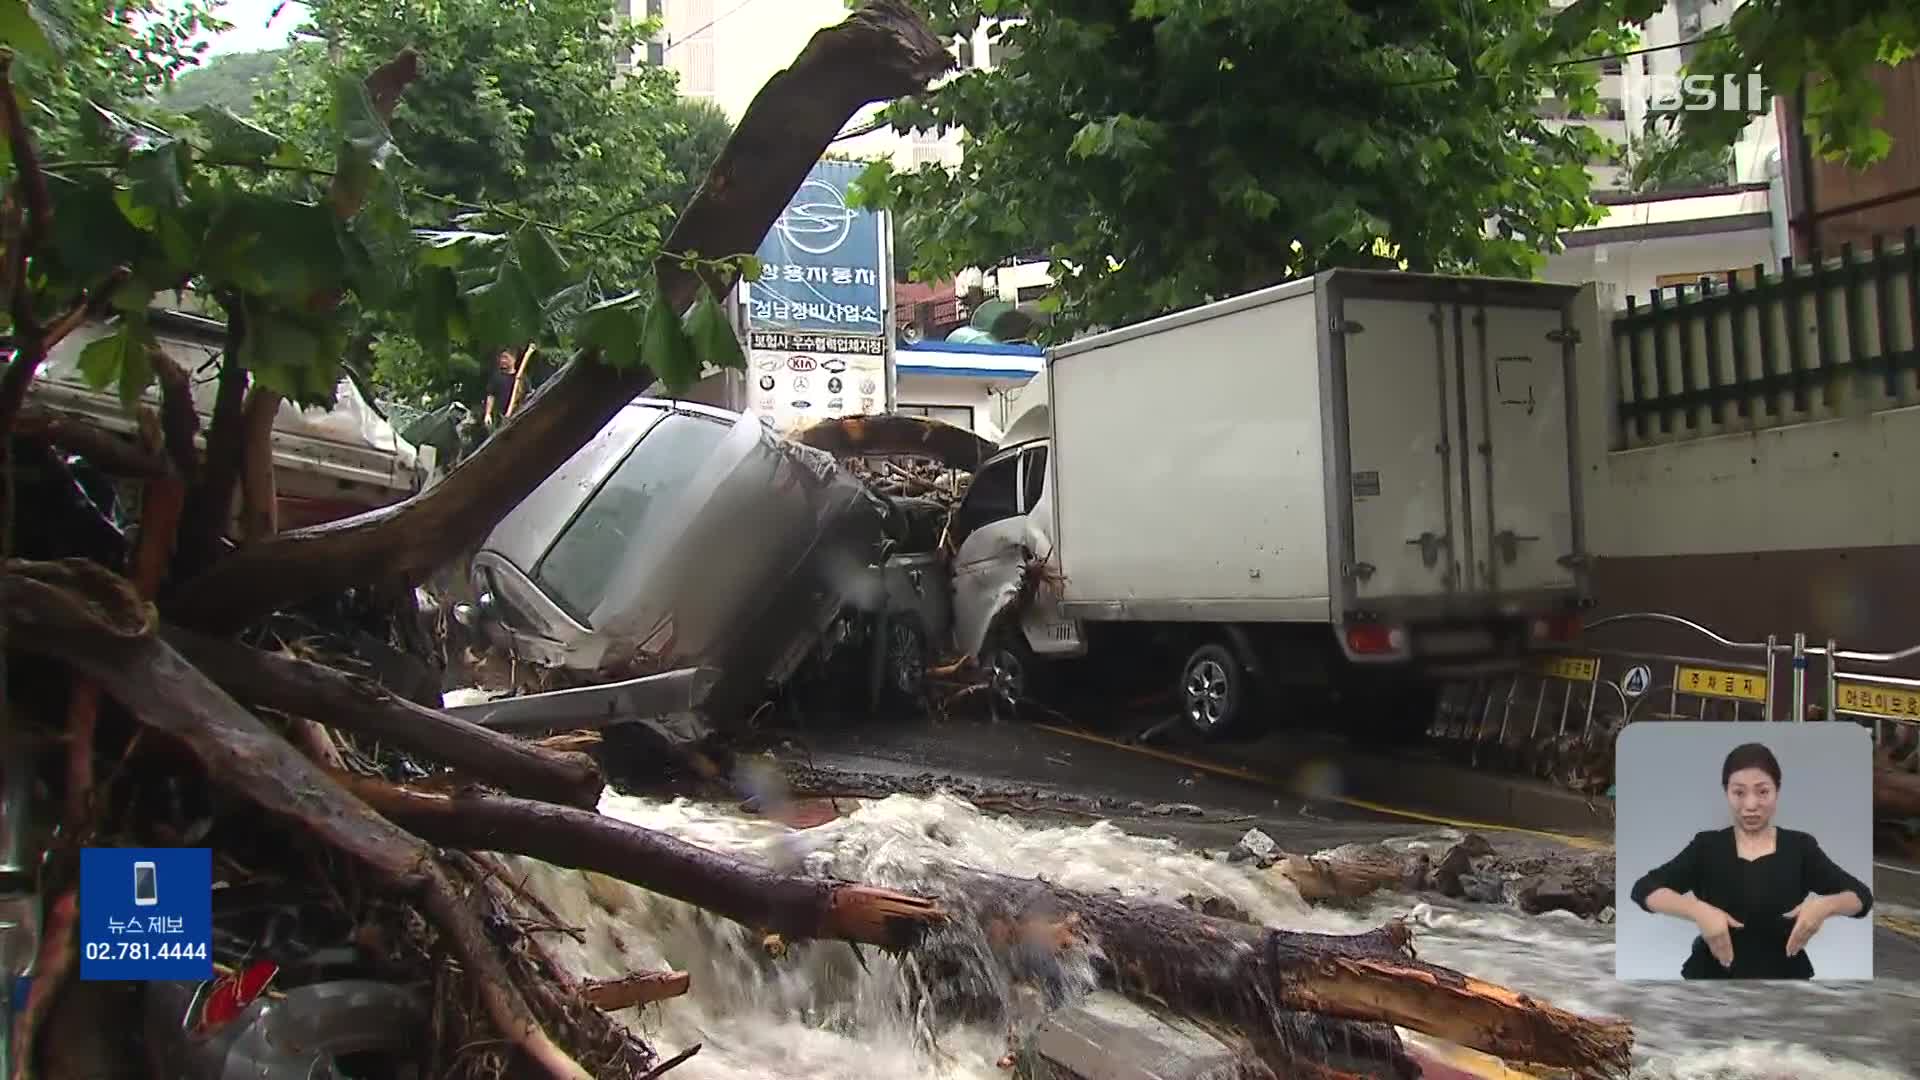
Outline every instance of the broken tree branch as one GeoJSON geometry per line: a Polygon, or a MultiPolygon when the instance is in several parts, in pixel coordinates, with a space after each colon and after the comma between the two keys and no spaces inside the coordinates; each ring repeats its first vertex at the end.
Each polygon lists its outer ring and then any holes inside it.
{"type": "Polygon", "coordinates": [[[996,445],[965,429],[925,417],[887,414],[820,420],[797,432],[795,440],[839,457],[911,456],[933,458],[952,468],[971,471],[994,452],[996,445]]]}
{"type": "Polygon", "coordinates": [[[588,811],[478,792],[439,794],[363,777],[342,777],[340,782],[394,823],[443,846],[532,856],[555,865],[603,873],[724,916],[755,929],[772,931],[790,939],[827,938],[894,948],[909,947],[927,927],[944,922],[945,914],[933,901],[860,884],[785,875],[759,865],[690,845],[676,838],[588,811]]]}
{"type": "Polygon", "coordinates": [[[189,481],[198,474],[199,457],[196,442],[199,431],[199,417],[193,400],[190,375],[162,349],[154,348],[150,354],[161,396],[160,420],[166,452],[182,481],[189,481]]]}
{"type": "Polygon", "coordinates": [[[160,630],[168,643],[222,689],[245,703],[311,719],[352,734],[379,740],[402,750],[442,762],[473,777],[526,797],[589,808],[596,805],[605,784],[597,763],[586,753],[547,749],[402,698],[371,681],[316,663],[170,627],[160,630]]]}
{"type": "Polygon", "coordinates": [[[16,420],[15,435],[25,439],[42,442],[85,457],[93,464],[108,472],[130,477],[149,477],[165,471],[167,464],[165,459],[149,453],[136,442],[99,426],[82,414],[47,410],[31,404],[23,407],[16,420]]]}
{"type": "Polygon", "coordinates": [[[638,973],[621,978],[585,983],[580,986],[579,992],[584,1000],[602,1010],[611,1011],[653,1003],[686,994],[690,987],[690,974],[684,971],[638,973]]]}
{"type": "MultiPolygon", "coordinates": [[[[169,610],[176,621],[203,630],[235,630],[265,613],[356,584],[430,572],[447,552],[471,546],[656,378],[644,365],[617,371],[589,352],[578,353],[479,449],[437,485],[396,505],[336,522],[295,530],[237,552],[184,586],[169,610]]],[[[699,251],[707,259],[752,253],[813,166],[855,111],[870,103],[917,92],[953,65],[944,44],[903,0],[871,0],[841,23],[816,33],[791,67],[775,75],[755,98],[665,245],[669,252],[699,251]]],[[[656,266],[661,301],[682,310],[696,298],[699,281],[670,257],[656,266]]],[[[723,294],[732,281],[716,277],[708,285],[723,294]]]]}
{"type": "Polygon", "coordinates": [[[21,226],[6,253],[10,294],[6,299],[10,305],[16,349],[0,380],[0,440],[8,435],[49,347],[34,307],[27,265],[30,258],[45,248],[51,224],[51,199],[32,134],[27,124],[12,82],[12,52],[0,53],[0,118],[4,124],[24,209],[21,226]]]}
{"type": "Polygon", "coordinates": [[[248,393],[241,420],[241,494],[240,537],[244,543],[255,543],[269,538],[278,532],[273,433],[282,398],[278,392],[257,384],[248,393]]]}
{"type": "Polygon", "coordinates": [[[323,842],[365,863],[390,888],[419,897],[430,919],[446,933],[469,978],[475,979],[491,1020],[548,1075],[563,1080],[590,1080],[590,1076],[546,1035],[515,988],[481,924],[426,845],[351,797],[330,777],[235,702],[152,633],[153,611],[124,580],[86,560],[47,562],[8,560],[0,577],[0,614],[16,632],[8,640],[18,648],[61,660],[99,683],[143,723],[174,738],[214,781],[226,785],[268,813],[303,826],[323,842]]]}
{"type": "Polygon", "coordinates": [[[186,567],[198,569],[212,559],[231,519],[244,451],[243,412],[250,375],[239,359],[248,329],[244,309],[236,298],[224,299],[228,315],[226,339],[218,372],[214,406],[205,436],[204,466],[199,473],[200,482],[193,487],[182,529],[180,550],[186,567]]]}

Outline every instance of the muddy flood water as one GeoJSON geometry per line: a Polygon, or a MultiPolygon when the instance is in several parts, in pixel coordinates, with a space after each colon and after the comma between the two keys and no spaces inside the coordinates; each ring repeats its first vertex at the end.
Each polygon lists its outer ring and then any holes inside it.
{"type": "MultiPolygon", "coordinates": [[[[1173,901],[1187,894],[1220,896],[1269,926],[1337,933],[1365,931],[1396,915],[1411,915],[1420,957],[1513,987],[1586,1016],[1628,1016],[1636,1025],[1636,1078],[1675,1080],[1876,1080],[1915,1076],[1914,1049],[1920,1025],[1920,983],[1884,978],[1869,984],[1702,987],[1688,984],[1623,984],[1613,980],[1612,927],[1561,915],[1529,917],[1492,907],[1441,907],[1410,896],[1391,897],[1354,912],[1308,907],[1279,877],[1160,840],[1129,835],[1110,823],[1056,827],[989,813],[948,795],[843,803],[844,817],[802,832],[724,807],[607,794],[602,812],[708,847],[781,866],[912,891],[929,862],[955,862],[1010,875],[1039,876],[1076,889],[1109,890],[1173,901]]],[[[566,923],[584,930],[584,945],[564,935],[542,936],[554,958],[583,978],[606,978],[669,967],[692,973],[691,994],[622,1016],[665,1056],[697,1041],[703,1050],[671,1074],[677,1080],[752,1078],[1001,1078],[1010,1037],[1004,1029],[943,1023],[916,1012],[913,962],[832,942],[797,945],[779,962],[768,960],[758,936],[745,928],[613,880],[520,858],[508,860],[566,923]]],[[[1436,830],[1409,841],[1445,844],[1457,835],[1436,830]]],[[[1038,1020],[1031,1010],[1015,1021],[1016,1027],[1038,1020]]]]}

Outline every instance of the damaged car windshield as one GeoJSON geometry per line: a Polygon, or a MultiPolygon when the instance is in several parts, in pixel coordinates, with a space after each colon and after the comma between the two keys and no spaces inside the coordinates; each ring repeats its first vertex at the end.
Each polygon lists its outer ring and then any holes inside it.
{"type": "Polygon", "coordinates": [[[661,421],[647,434],[556,540],[535,573],[539,583],[577,620],[585,625],[625,552],[647,549],[670,518],[655,512],[656,503],[680,493],[729,432],[725,424],[684,414],[674,414],[661,421]]]}

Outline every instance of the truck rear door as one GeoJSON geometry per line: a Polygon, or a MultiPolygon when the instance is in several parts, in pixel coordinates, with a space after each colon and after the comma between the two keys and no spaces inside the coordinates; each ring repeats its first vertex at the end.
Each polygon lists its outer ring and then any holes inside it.
{"type": "Polygon", "coordinates": [[[1328,430],[1335,613],[1379,619],[1466,617],[1505,606],[1545,612],[1580,587],[1581,532],[1571,417],[1572,349],[1569,314],[1575,289],[1550,284],[1337,270],[1322,276],[1320,296],[1328,430]]]}

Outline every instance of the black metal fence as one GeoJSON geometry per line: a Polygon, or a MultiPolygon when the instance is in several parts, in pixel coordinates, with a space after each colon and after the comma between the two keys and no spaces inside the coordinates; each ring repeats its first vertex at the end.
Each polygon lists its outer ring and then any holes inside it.
{"type": "Polygon", "coordinates": [[[1615,449],[1760,429],[1920,404],[1920,238],[1910,226],[1896,245],[1879,236],[1865,254],[1845,244],[1836,259],[1816,250],[1804,266],[1786,259],[1779,273],[1769,274],[1761,264],[1746,272],[1701,278],[1696,284],[1653,289],[1644,304],[1631,295],[1613,322],[1618,414],[1615,449]]]}

